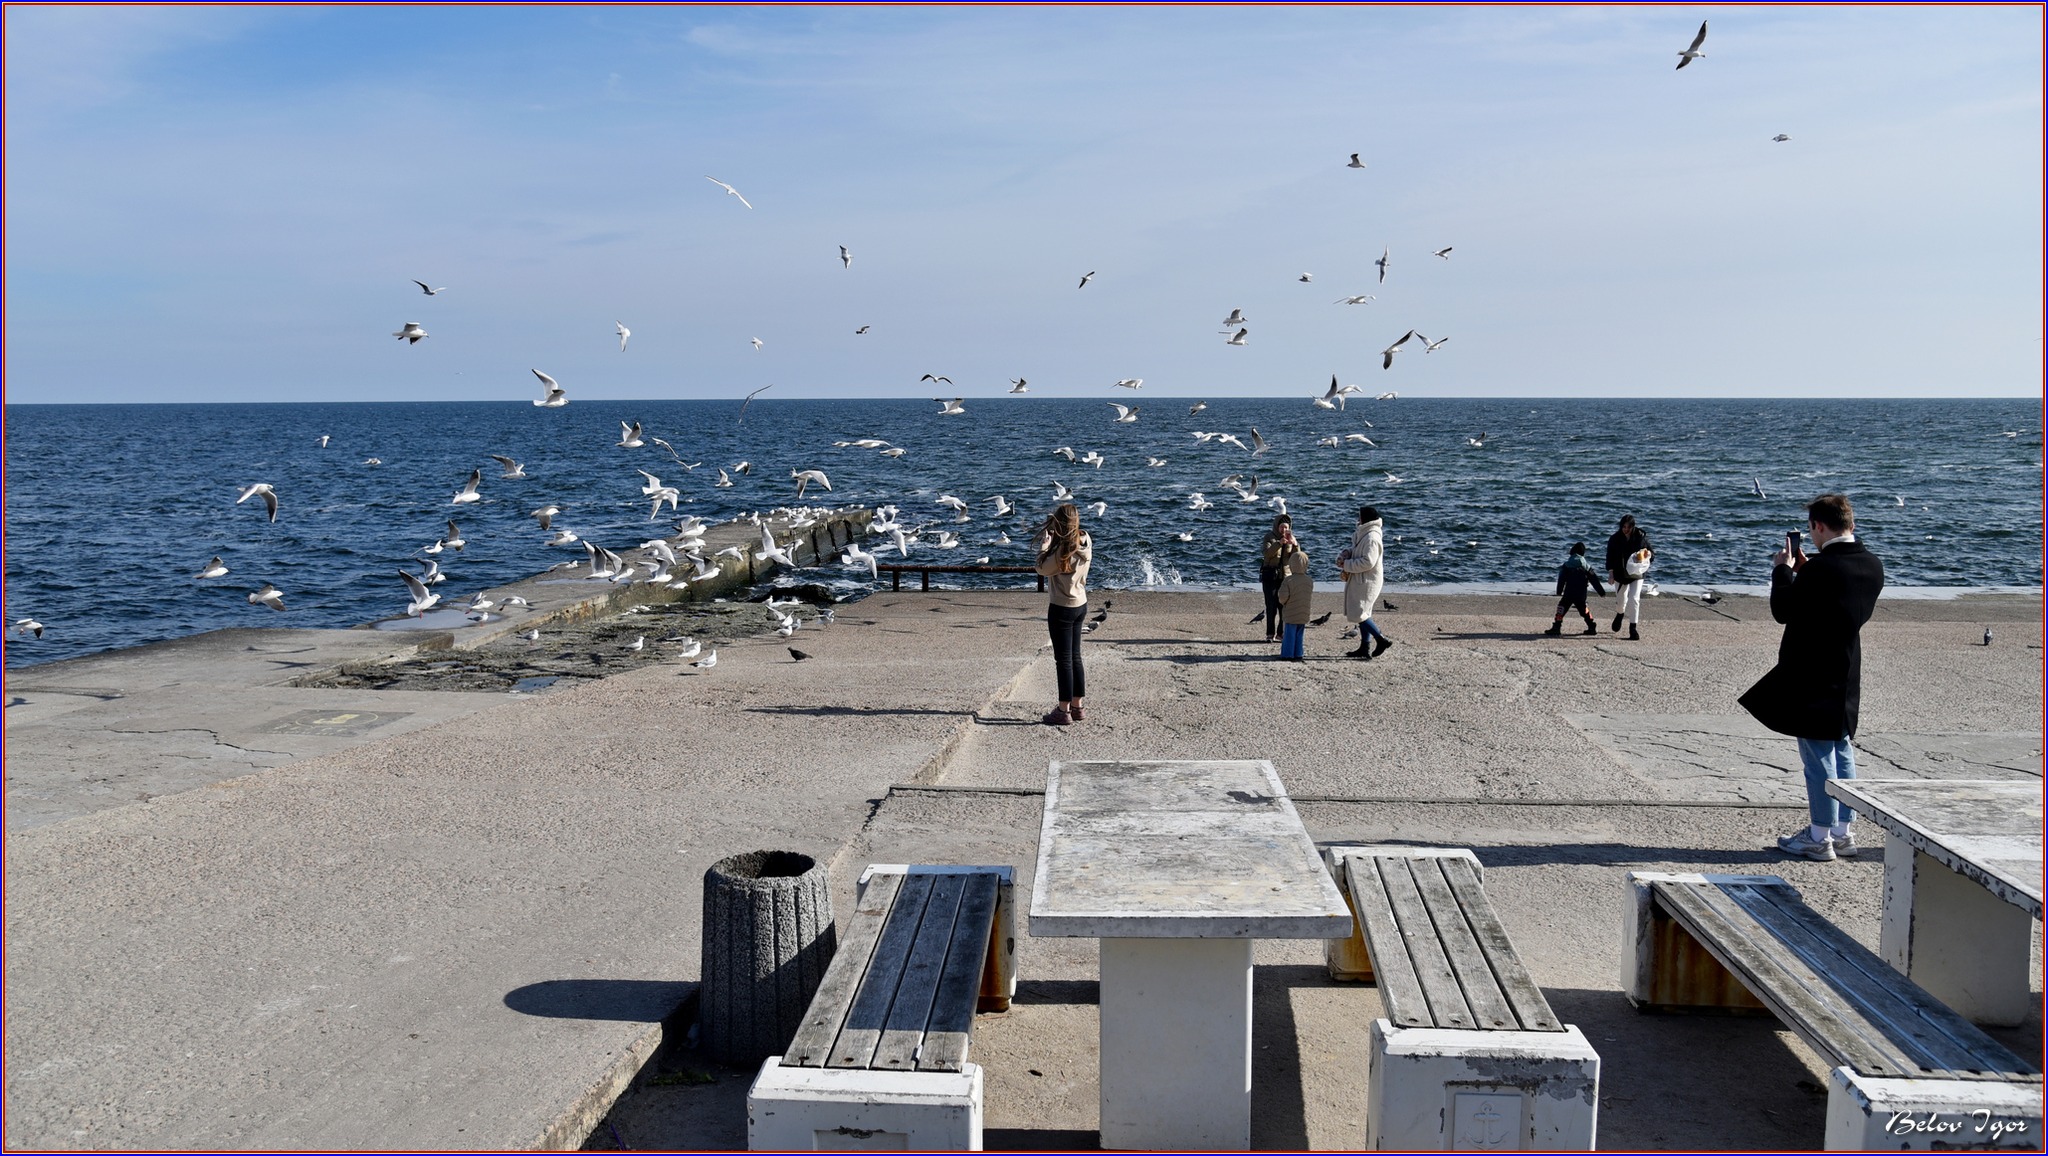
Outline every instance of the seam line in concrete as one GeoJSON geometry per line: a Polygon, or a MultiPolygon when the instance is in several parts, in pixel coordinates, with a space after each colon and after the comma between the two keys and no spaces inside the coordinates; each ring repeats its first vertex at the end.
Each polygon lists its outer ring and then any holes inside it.
{"type": "MultiPolygon", "coordinates": [[[[1731,800],[1606,799],[1522,799],[1495,797],[1435,798],[1414,797],[1292,794],[1288,798],[1297,803],[1392,804],[1440,806],[1574,807],[1687,808],[1757,810],[1805,810],[1805,803],[1778,803],[1731,800]]],[[[1043,796],[1044,788],[991,785],[954,785],[913,782],[893,784],[888,793],[977,793],[1020,796],[1043,796]]]]}

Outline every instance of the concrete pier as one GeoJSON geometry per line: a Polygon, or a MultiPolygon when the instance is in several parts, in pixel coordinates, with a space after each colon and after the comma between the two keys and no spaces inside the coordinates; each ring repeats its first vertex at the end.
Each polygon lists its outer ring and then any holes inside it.
{"type": "MultiPolygon", "coordinates": [[[[1550,1002],[1603,1057],[1603,1147],[1815,1147],[1824,1133],[1826,1070],[1774,1021],[1642,1017],[1616,989],[1624,871],[1773,871],[1866,945],[1878,943],[1883,853],[1823,865],[1780,857],[1771,840],[1805,820],[1793,744],[1754,727],[1733,699],[1771,663],[1779,633],[1758,601],[1649,602],[1641,640],[1545,638],[1550,599],[1398,594],[1379,620],[1397,645],[1373,663],[1341,659],[1335,623],[1308,632],[1309,663],[1279,664],[1248,625],[1259,595],[1116,592],[1109,619],[1087,639],[1089,721],[1066,729],[1037,725],[1053,695],[1042,594],[910,592],[874,595],[798,632],[802,663],[772,634],[726,643],[712,672],[662,658],[536,694],[313,689],[289,684],[319,664],[381,661],[419,645],[403,631],[235,632],[10,673],[6,687],[6,1143],[11,1147],[391,1148],[741,1147],[747,1073],[718,1068],[680,1047],[659,1051],[696,981],[702,873],[718,857],[765,846],[802,852],[828,863],[843,907],[865,862],[1013,863],[1028,890],[1046,766],[1052,759],[1261,758],[1272,760],[1314,838],[1471,845],[1486,865],[1488,894],[1550,1002]]],[[[2041,598],[1985,597],[1952,602],[1885,602],[1866,631],[1861,767],[1865,775],[2041,779],[2041,598]]],[[[1368,1024],[1383,1012],[1374,989],[1327,982],[1320,943],[1261,943],[1253,957],[1253,1147],[1357,1147],[1363,1141],[1368,1024]]],[[[1019,990],[1011,1011],[978,1018],[972,1059],[986,1071],[987,1147],[1094,1147],[1096,945],[1019,936],[1019,990]]],[[[1994,1033],[2024,1054],[2040,1048],[2039,1004],[2027,1024],[1994,1033]]]]}

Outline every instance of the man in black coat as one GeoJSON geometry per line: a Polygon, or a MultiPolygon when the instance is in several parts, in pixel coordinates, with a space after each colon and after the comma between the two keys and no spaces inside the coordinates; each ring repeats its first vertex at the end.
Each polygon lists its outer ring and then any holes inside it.
{"type": "Polygon", "coordinates": [[[1885,578],[1880,560],[1855,538],[1853,510],[1846,496],[1826,493],[1808,505],[1809,529],[1817,553],[1781,550],[1774,556],[1770,600],[1773,619],[1785,625],[1777,665],[1742,696],[1739,703],[1768,728],[1797,738],[1806,780],[1811,826],[1777,841],[1784,852],[1822,862],[1856,852],[1849,825],[1854,813],[1824,791],[1827,778],[1855,778],[1852,738],[1857,725],[1860,689],[1860,627],[1870,618],[1885,578]]]}

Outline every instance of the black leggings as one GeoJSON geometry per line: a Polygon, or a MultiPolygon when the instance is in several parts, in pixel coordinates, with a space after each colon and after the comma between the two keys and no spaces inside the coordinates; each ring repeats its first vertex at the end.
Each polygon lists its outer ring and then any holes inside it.
{"type": "Polygon", "coordinates": [[[1056,671],[1059,701],[1063,703],[1083,697],[1085,690],[1084,672],[1080,650],[1081,634],[1088,607],[1085,603],[1074,608],[1050,604],[1047,617],[1056,671]]]}
{"type": "Polygon", "coordinates": [[[1264,598],[1266,630],[1270,634],[1280,633],[1280,604],[1278,598],[1278,590],[1285,577],[1284,571],[1276,568],[1269,568],[1261,566],[1260,581],[1264,598]]]}

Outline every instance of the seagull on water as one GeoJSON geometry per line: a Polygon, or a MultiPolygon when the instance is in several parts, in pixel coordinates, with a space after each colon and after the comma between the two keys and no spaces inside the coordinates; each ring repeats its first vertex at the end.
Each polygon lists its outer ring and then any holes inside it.
{"type": "Polygon", "coordinates": [[[734,187],[707,175],[706,179],[722,188],[726,193],[735,197],[744,206],[751,209],[751,205],[734,187]]]}
{"type": "Polygon", "coordinates": [[[537,407],[560,408],[568,403],[566,393],[554,378],[536,369],[530,370],[540,381],[547,391],[543,399],[536,400],[532,403],[537,407]]]}
{"type": "Polygon", "coordinates": [[[424,282],[416,279],[412,282],[419,286],[425,295],[432,296],[446,290],[447,287],[430,287],[424,282]]]}
{"type": "Polygon", "coordinates": [[[1416,337],[1416,333],[1412,328],[1401,338],[1382,351],[1383,357],[1383,369],[1390,369],[1395,354],[1407,342],[1416,337]]]}
{"type": "Polygon", "coordinates": [[[411,597],[406,609],[407,617],[418,617],[441,601],[441,596],[437,593],[430,591],[425,583],[418,577],[408,572],[399,571],[399,576],[404,580],[411,597]]]}
{"type": "Polygon", "coordinates": [[[241,504],[253,496],[260,496],[265,504],[270,522],[274,523],[277,519],[278,507],[278,500],[272,486],[266,483],[255,483],[246,488],[236,500],[236,504],[241,504]]]}
{"type": "Polygon", "coordinates": [[[194,576],[198,579],[208,579],[220,577],[229,573],[229,568],[225,565],[220,556],[216,555],[194,576]]]}
{"type": "Polygon", "coordinates": [[[1388,401],[1397,399],[1398,394],[1394,391],[1386,391],[1376,395],[1375,400],[1380,401],[1388,401]]]}
{"type": "MultiPolygon", "coordinates": [[[[247,597],[249,604],[266,606],[275,611],[281,611],[285,609],[282,593],[271,584],[265,583],[262,588],[257,591],[250,593],[247,597]]],[[[36,634],[40,637],[40,629],[36,634]]]]}
{"type": "Polygon", "coordinates": [[[451,500],[451,504],[469,504],[481,501],[478,489],[481,479],[481,470],[473,470],[463,488],[455,493],[451,500]]]}
{"type": "Polygon", "coordinates": [[[1704,19],[1689,47],[1680,53],[1681,60],[1676,67],[1683,70],[1693,59],[1704,58],[1705,54],[1698,50],[1706,37],[1708,29],[1708,23],[1704,19]]]}
{"type": "Polygon", "coordinates": [[[392,335],[410,344],[414,344],[430,335],[421,328],[417,322],[408,321],[403,324],[403,328],[392,335]]]}

